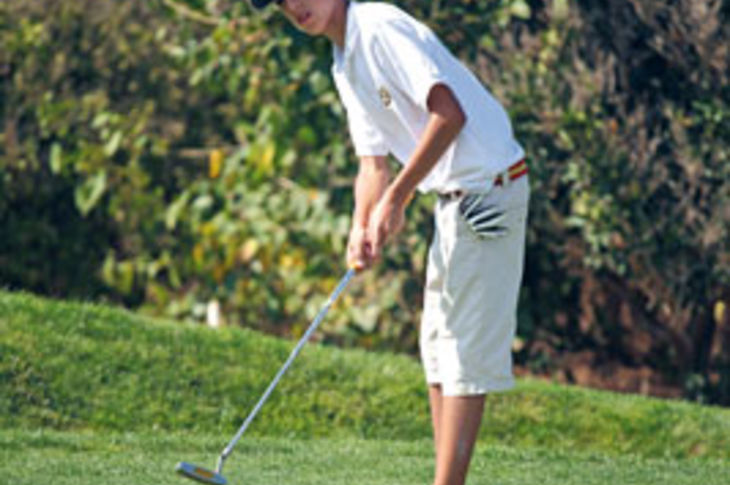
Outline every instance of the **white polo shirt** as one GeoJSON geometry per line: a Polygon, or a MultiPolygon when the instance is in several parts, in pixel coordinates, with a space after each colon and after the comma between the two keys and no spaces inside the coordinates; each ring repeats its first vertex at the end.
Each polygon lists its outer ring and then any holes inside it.
{"type": "Polygon", "coordinates": [[[458,136],[418,187],[419,191],[488,190],[496,174],[524,157],[524,151],[514,138],[510,120],[502,106],[458,59],[454,57],[429,28],[395,6],[385,3],[361,3],[351,2],[347,14],[344,49],[334,46],[332,72],[338,92],[347,112],[350,134],[358,156],[383,156],[391,154],[402,164],[407,164],[428,122],[427,98],[433,86],[440,83],[447,85],[456,96],[468,120],[458,136]]]}

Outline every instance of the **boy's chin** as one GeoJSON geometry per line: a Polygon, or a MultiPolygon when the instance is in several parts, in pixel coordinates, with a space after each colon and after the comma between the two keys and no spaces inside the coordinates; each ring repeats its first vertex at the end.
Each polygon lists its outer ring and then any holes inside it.
{"type": "Polygon", "coordinates": [[[310,26],[296,26],[299,31],[311,36],[318,36],[322,34],[322,32],[310,26]]]}

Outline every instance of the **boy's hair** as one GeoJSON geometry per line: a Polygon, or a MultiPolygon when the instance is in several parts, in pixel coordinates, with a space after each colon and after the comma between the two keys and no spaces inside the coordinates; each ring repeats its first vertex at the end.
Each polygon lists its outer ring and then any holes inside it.
{"type": "Polygon", "coordinates": [[[273,0],[250,0],[251,5],[256,9],[262,9],[268,5],[273,0]]]}

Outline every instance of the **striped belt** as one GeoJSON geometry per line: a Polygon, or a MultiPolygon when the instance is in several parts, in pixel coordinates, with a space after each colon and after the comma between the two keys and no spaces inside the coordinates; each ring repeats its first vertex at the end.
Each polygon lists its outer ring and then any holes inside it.
{"type": "MultiPolygon", "coordinates": [[[[502,172],[495,177],[493,185],[498,187],[505,185],[505,175],[509,181],[513,181],[527,174],[528,172],[528,167],[525,159],[522,159],[509,167],[506,171],[502,172]]],[[[439,198],[449,201],[458,199],[465,195],[467,191],[461,190],[454,190],[454,191],[438,194],[439,198]]]]}

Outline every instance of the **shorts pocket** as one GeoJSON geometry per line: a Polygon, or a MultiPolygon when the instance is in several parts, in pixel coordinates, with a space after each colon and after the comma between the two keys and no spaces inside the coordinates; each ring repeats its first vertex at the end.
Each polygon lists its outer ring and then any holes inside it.
{"type": "Polygon", "coordinates": [[[490,193],[469,193],[460,199],[457,210],[460,221],[468,229],[472,236],[480,240],[485,240],[502,238],[508,234],[507,210],[503,206],[503,201],[498,197],[490,197],[490,193]]]}

